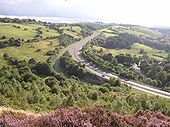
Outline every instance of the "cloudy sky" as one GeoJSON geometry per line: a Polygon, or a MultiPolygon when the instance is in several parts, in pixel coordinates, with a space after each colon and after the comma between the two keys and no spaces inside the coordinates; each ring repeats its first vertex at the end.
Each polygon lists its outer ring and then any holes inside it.
{"type": "Polygon", "coordinates": [[[0,0],[0,15],[6,15],[27,16],[31,16],[52,17],[73,18],[77,18],[82,20],[110,22],[123,23],[136,24],[150,26],[169,26],[170,28],[170,0],[0,0]]]}

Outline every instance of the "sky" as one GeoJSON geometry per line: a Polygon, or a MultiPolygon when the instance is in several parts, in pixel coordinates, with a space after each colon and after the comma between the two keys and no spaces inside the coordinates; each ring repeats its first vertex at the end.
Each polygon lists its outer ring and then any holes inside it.
{"type": "Polygon", "coordinates": [[[116,23],[133,24],[149,26],[166,26],[170,27],[170,0],[0,0],[0,15],[9,15],[22,16],[53,17],[66,18],[81,19],[81,21],[100,21],[110,23],[116,23]]]}

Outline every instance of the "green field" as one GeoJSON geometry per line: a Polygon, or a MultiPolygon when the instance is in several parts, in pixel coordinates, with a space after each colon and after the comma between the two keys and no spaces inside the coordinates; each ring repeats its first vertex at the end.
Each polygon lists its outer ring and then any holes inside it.
{"type": "Polygon", "coordinates": [[[47,40],[45,41],[41,41],[37,42],[27,43],[24,44],[19,47],[8,47],[1,49],[0,50],[0,68],[6,64],[5,60],[3,58],[3,54],[6,53],[11,57],[16,57],[20,60],[29,60],[31,58],[36,58],[38,61],[45,62],[49,56],[44,55],[49,51],[54,50],[54,48],[56,48],[59,44],[58,40],[47,40]],[[42,50],[37,52],[37,51],[35,50],[39,49],[42,50]]]}
{"type": "Polygon", "coordinates": [[[83,29],[81,27],[77,26],[61,26],[63,27],[59,27],[59,29],[68,30],[66,29],[72,30],[78,33],[81,33],[79,32],[83,29]]]}
{"type": "Polygon", "coordinates": [[[159,60],[163,60],[166,56],[167,58],[168,53],[165,52],[160,50],[154,49],[145,45],[136,43],[134,43],[129,51],[129,49],[108,49],[98,46],[94,46],[93,48],[97,50],[101,50],[102,49],[104,54],[111,53],[113,54],[111,55],[115,55],[113,56],[120,54],[130,54],[138,56],[140,56],[144,55],[139,53],[140,49],[143,49],[149,57],[154,58],[159,60]]]}
{"type": "Polygon", "coordinates": [[[82,37],[83,36],[78,35],[78,33],[66,30],[64,30],[64,33],[73,37],[74,38],[78,39],[82,37]]]}
{"type": "Polygon", "coordinates": [[[103,33],[106,38],[110,37],[117,36],[116,34],[108,33],[105,32],[103,33]]]}
{"type": "MultiPolygon", "coordinates": [[[[36,58],[38,61],[45,62],[49,56],[44,55],[49,51],[51,51],[55,48],[59,46],[59,40],[55,39],[43,40],[44,39],[47,37],[58,36],[60,35],[57,31],[46,27],[46,26],[39,24],[27,24],[9,23],[0,23],[0,37],[5,36],[6,36],[7,39],[12,38],[10,37],[24,39],[25,41],[28,39],[33,39],[37,32],[35,29],[41,27],[42,35],[41,33],[42,39],[41,38],[39,42],[24,43],[19,47],[8,47],[0,49],[0,68],[5,65],[7,65],[6,61],[3,58],[3,54],[6,53],[11,57],[16,57],[20,60],[28,60],[31,58],[36,58]],[[35,50],[39,49],[40,51],[38,52],[35,50]]],[[[69,35],[76,39],[82,38],[81,34],[80,36],[80,30],[81,32],[82,28],[78,26],[74,26],[68,25],[67,26],[63,26],[58,29],[63,29],[65,34],[69,35]],[[69,30],[72,29],[73,31],[69,30]]]]}
{"type": "Polygon", "coordinates": [[[151,29],[143,27],[142,28],[140,27],[136,27],[130,28],[132,27],[126,27],[119,25],[114,25],[109,28],[105,28],[100,30],[99,31],[103,32],[106,37],[110,37],[114,36],[118,34],[126,33],[140,37],[147,38],[145,37],[149,38],[156,39],[157,36],[159,36],[159,33],[151,29]]]}
{"type": "Polygon", "coordinates": [[[107,28],[105,28],[98,31],[104,32],[108,32],[109,33],[113,32],[113,31],[107,28]]]}
{"type": "Polygon", "coordinates": [[[64,33],[70,36],[73,36],[71,37],[78,39],[83,37],[80,35],[80,30],[81,32],[82,28],[78,26],[74,26],[68,25],[67,26],[63,26],[59,27],[59,29],[64,31],[64,33]]]}
{"type": "Polygon", "coordinates": [[[117,32],[120,33],[126,33],[140,37],[146,38],[146,37],[154,39],[157,37],[155,36],[159,36],[153,32],[152,33],[151,35],[151,29],[147,30],[149,29],[144,29],[140,30],[142,29],[136,29],[138,28],[134,29],[130,27],[127,27],[114,25],[111,27],[112,30],[117,32]]]}
{"type": "Polygon", "coordinates": [[[117,36],[117,34],[114,34],[113,31],[106,28],[104,29],[98,30],[103,33],[103,34],[106,38],[110,37],[117,36]]]}
{"type": "MultiPolygon", "coordinates": [[[[12,37],[16,39],[18,38],[23,39],[25,41],[29,39],[33,39],[36,35],[37,33],[36,29],[38,28],[42,28],[39,30],[42,31],[42,35],[41,33],[42,39],[38,39],[41,40],[37,42],[25,43],[21,43],[23,44],[19,47],[7,47],[0,49],[0,68],[8,64],[6,62],[3,58],[3,54],[6,53],[11,57],[16,57],[20,60],[28,60],[31,58],[36,58],[38,61],[45,62],[49,56],[45,55],[48,51],[52,51],[55,48],[59,46],[59,40],[55,39],[51,39],[45,40],[47,36],[48,37],[58,36],[60,35],[56,30],[48,28],[45,26],[39,23],[31,23],[33,24],[25,23],[4,23],[0,23],[0,37],[5,36],[7,40],[8,39],[12,37]],[[39,50],[38,52],[36,51],[39,50]]],[[[82,28],[78,26],[66,25],[67,26],[64,25],[58,28],[61,30],[62,29],[64,33],[71,36],[76,39],[78,39],[82,38],[80,31],[82,30],[82,28]]],[[[62,50],[61,53],[62,55],[62,50]]]]}
{"type": "Polygon", "coordinates": [[[151,28],[145,27],[137,26],[132,28],[134,29],[132,30],[135,30],[139,32],[140,32],[151,35],[156,36],[162,36],[160,35],[162,34],[157,31],[151,28]]]}
{"type": "Polygon", "coordinates": [[[44,33],[42,33],[42,38],[45,38],[49,36],[59,36],[59,35],[56,31],[45,27],[45,26],[38,24],[24,24],[8,23],[0,23],[0,36],[6,36],[8,38],[12,38],[10,37],[23,39],[27,40],[28,39],[33,39],[36,34],[36,30],[34,29],[41,27],[42,29],[40,30],[44,33]],[[15,26],[17,27],[14,27],[15,26]],[[20,28],[17,28],[18,27],[20,28]]]}

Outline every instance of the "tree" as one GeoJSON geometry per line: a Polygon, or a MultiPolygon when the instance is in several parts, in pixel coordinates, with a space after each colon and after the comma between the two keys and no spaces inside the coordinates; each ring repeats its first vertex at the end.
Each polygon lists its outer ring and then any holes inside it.
{"type": "Polygon", "coordinates": [[[37,62],[35,58],[30,58],[32,59],[29,59],[28,63],[31,64],[36,64],[37,62]]]}
{"type": "Polygon", "coordinates": [[[156,79],[161,81],[163,84],[167,79],[167,72],[165,71],[161,71],[159,72],[155,75],[155,77],[156,79]]]}
{"type": "Polygon", "coordinates": [[[103,59],[109,62],[111,62],[113,58],[112,54],[110,53],[103,55],[103,59]]]}
{"type": "Polygon", "coordinates": [[[40,92],[38,87],[36,83],[34,81],[33,86],[33,93],[34,103],[38,103],[40,96],[40,92]]]}
{"type": "Polygon", "coordinates": [[[149,65],[148,61],[142,61],[140,65],[141,70],[145,73],[149,72],[148,71],[148,69],[146,68],[150,67],[150,63],[149,65]]]}
{"type": "Polygon", "coordinates": [[[146,78],[145,83],[151,85],[152,85],[152,79],[150,78],[146,78]]]}
{"type": "Polygon", "coordinates": [[[168,56],[166,58],[167,61],[170,62],[170,54],[168,54],[168,56]]]}
{"type": "Polygon", "coordinates": [[[118,62],[116,58],[114,56],[111,63],[116,66],[118,65],[118,62]]]}
{"type": "Polygon", "coordinates": [[[164,69],[164,71],[169,72],[170,72],[170,64],[167,64],[164,69]]]}
{"type": "Polygon", "coordinates": [[[3,57],[6,61],[7,60],[9,59],[9,55],[6,53],[4,53],[3,57]]]}
{"type": "Polygon", "coordinates": [[[162,82],[159,80],[157,80],[157,85],[158,87],[162,87],[162,82]]]}
{"type": "Polygon", "coordinates": [[[142,106],[144,110],[148,110],[149,108],[148,102],[148,98],[146,94],[144,94],[144,95],[140,97],[140,101],[141,105],[142,106]]]}
{"type": "Polygon", "coordinates": [[[94,91],[93,91],[89,93],[88,98],[93,100],[94,101],[98,99],[98,93],[94,91]]]}
{"type": "Polygon", "coordinates": [[[121,84],[120,80],[118,78],[115,82],[115,86],[120,86],[121,84]]]}
{"type": "Polygon", "coordinates": [[[52,77],[47,77],[49,78],[45,79],[45,84],[49,86],[51,88],[55,85],[59,84],[58,83],[57,79],[56,78],[51,76],[52,77]]]}
{"type": "Polygon", "coordinates": [[[167,73],[167,82],[170,82],[170,73],[167,73]]]}
{"type": "Polygon", "coordinates": [[[58,94],[59,90],[58,85],[54,85],[51,89],[50,92],[54,94],[58,94]]]}
{"type": "Polygon", "coordinates": [[[107,93],[109,90],[105,87],[100,87],[99,90],[100,91],[103,93],[107,93]]]}
{"type": "Polygon", "coordinates": [[[72,94],[70,94],[67,98],[63,100],[63,105],[62,103],[63,107],[73,107],[75,103],[75,100],[72,94]]]}
{"type": "Polygon", "coordinates": [[[6,39],[6,36],[3,35],[1,38],[2,39],[6,39]]]}
{"type": "Polygon", "coordinates": [[[157,73],[155,69],[151,69],[146,73],[148,74],[146,74],[149,78],[154,79],[154,78],[156,74],[157,73]]]}
{"type": "Polygon", "coordinates": [[[144,76],[142,75],[140,75],[137,77],[139,81],[143,81],[144,80],[144,76]]]}
{"type": "Polygon", "coordinates": [[[145,54],[145,53],[144,49],[140,49],[139,54],[145,54]]]}
{"type": "Polygon", "coordinates": [[[34,68],[38,74],[42,75],[49,76],[52,74],[52,70],[50,66],[46,63],[41,63],[39,62],[34,68]]]}
{"type": "Polygon", "coordinates": [[[136,104],[134,96],[130,94],[130,96],[129,94],[126,98],[126,100],[130,106],[134,106],[135,102],[136,104]]]}
{"type": "Polygon", "coordinates": [[[23,81],[28,82],[32,82],[37,80],[37,78],[33,73],[25,72],[25,74],[21,77],[23,77],[23,81]]]}
{"type": "Polygon", "coordinates": [[[103,48],[100,48],[99,53],[103,53],[103,48]]]}
{"type": "Polygon", "coordinates": [[[152,80],[152,84],[153,86],[157,86],[158,82],[157,84],[157,80],[152,80]]]}
{"type": "Polygon", "coordinates": [[[77,102],[78,98],[78,87],[76,83],[73,83],[71,86],[70,91],[73,96],[77,102]]]}

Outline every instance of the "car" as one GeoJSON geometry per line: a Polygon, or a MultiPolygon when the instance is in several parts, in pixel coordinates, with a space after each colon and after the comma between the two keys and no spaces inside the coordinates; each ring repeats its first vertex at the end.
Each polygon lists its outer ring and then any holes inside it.
{"type": "Polygon", "coordinates": [[[105,75],[102,75],[102,77],[105,77],[105,75]]]}
{"type": "Polygon", "coordinates": [[[90,65],[89,66],[90,68],[94,68],[90,65]]]}
{"type": "Polygon", "coordinates": [[[88,63],[84,64],[87,66],[90,64],[88,63]]]}
{"type": "Polygon", "coordinates": [[[97,69],[99,68],[95,68],[95,71],[99,70],[97,69]]]}

